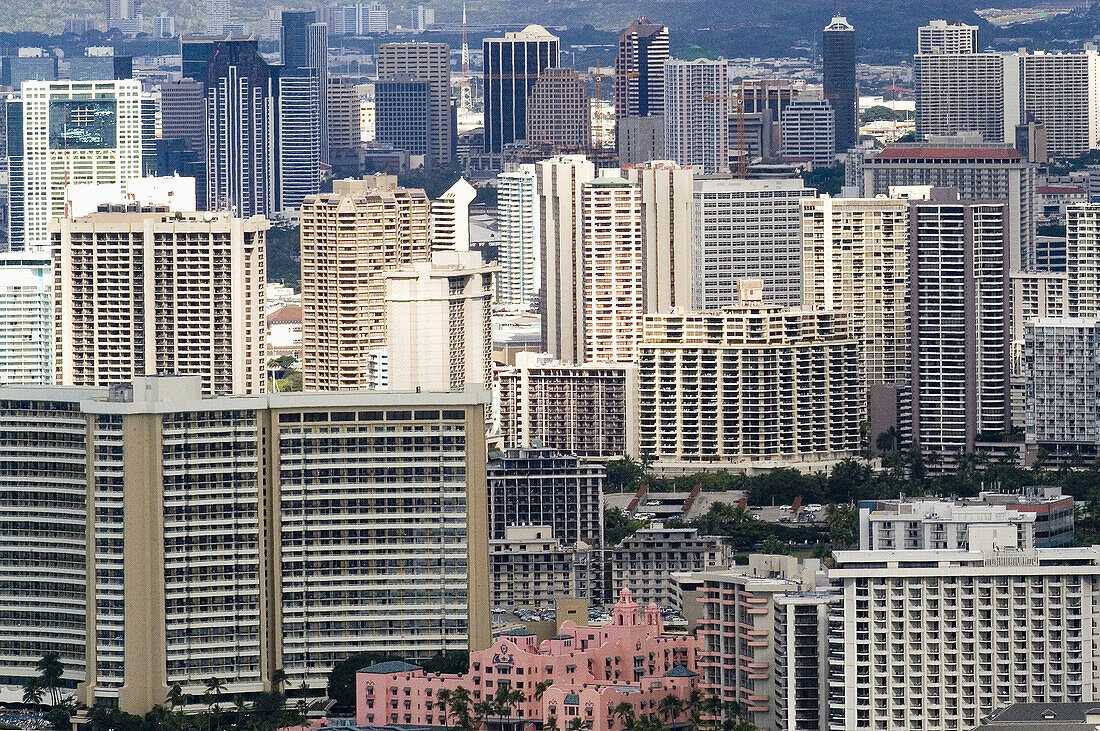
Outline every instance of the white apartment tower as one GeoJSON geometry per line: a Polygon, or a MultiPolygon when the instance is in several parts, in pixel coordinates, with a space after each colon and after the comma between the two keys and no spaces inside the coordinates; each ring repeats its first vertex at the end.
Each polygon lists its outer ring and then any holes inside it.
{"type": "Polygon", "coordinates": [[[584,362],[633,362],[637,356],[637,345],[642,329],[642,319],[646,311],[640,189],[623,178],[603,176],[582,185],[583,208],[582,223],[583,238],[582,283],[584,362]]]}
{"type": "Polygon", "coordinates": [[[950,135],[977,131],[985,142],[1015,142],[1015,127],[1021,119],[1020,85],[1022,60],[1020,54],[984,53],[946,53],[934,51],[927,53],[918,53],[914,58],[916,94],[916,139],[922,142],[928,135],[950,135]]]}
{"type": "Polygon", "coordinates": [[[375,385],[378,350],[386,347],[385,272],[430,258],[429,229],[429,201],[422,190],[399,188],[394,176],[379,175],[363,180],[334,180],[333,193],[306,197],[301,209],[301,245],[303,340],[303,384],[305,390],[355,390],[375,385]]]}
{"type": "Polygon", "coordinates": [[[918,29],[918,54],[971,54],[978,50],[978,27],[956,21],[932,20],[929,24],[918,29]]]}
{"type": "Polygon", "coordinates": [[[800,178],[752,180],[708,178],[695,180],[692,220],[692,304],[696,310],[713,310],[737,304],[737,281],[744,279],[763,279],[765,301],[790,307],[800,306],[802,301],[801,273],[802,269],[801,200],[814,197],[816,190],[806,187],[800,178]]]}
{"type": "Polygon", "coordinates": [[[1052,157],[1067,158],[1077,157],[1100,146],[1100,57],[1094,47],[1081,52],[1052,54],[1038,51],[1023,57],[1023,115],[1031,114],[1046,126],[1048,152],[1052,157]]]}
{"type": "Polygon", "coordinates": [[[385,308],[387,321],[387,343],[390,389],[401,391],[421,390],[442,392],[462,389],[468,386],[492,387],[492,339],[491,322],[492,276],[497,267],[483,264],[479,253],[466,251],[441,251],[433,254],[431,261],[418,261],[406,267],[386,272],[385,308]]]}
{"type": "Polygon", "coordinates": [[[802,273],[803,305],[811,309],[836,309],[851,312],[853,332],[861,347],[863,379],[867,386],[906,383],[909,375],[908,341],[909,207],[907,201],[894,198],[855,199],[824,197],[802,200],[803,269],[802,273]]]}
{"type": "Polygon", "coordinates": [[[728,117],[730,108],[728,66],[727,61],[700,59],[693,61],[670,59],[665,64],[664,109],[667,158],[706,174],[728,170],[728,117]]]}
{"type": "Polygon", "coordinates": [[[692,304],[691,235],[694,173],[690,168],[683,167],[671,161],[656,160],[623,167],[620,174],[640,189],[644,256],[646,312],[664,312],[673,307],[691,308],[692,304]]]}
{"type": "Polygon", "coordinates": [[[1005,431],[1010,425],[1009,375],[1010,325],[1009,264],[1007,260],[1007,204],[960,201],[955,190],[933,189],[929,200],[910,201],[910,272],[909,291],[912,406],[911,423],[915,448],[952,459],[962,452],[972,452],[979,434],[1005,431]]]}
{"type": "Polygon", "coordinates": [[[497,175],[497,220],[500,272],[498,276],[497,300],[500,304],[528,309],[534,306],[541,282],[540,259],[540,227],[539,206],[534,165],[521,165],[518,170],[497,175]]]}
{"type": "Polygon", "coordinates": [[[547,351],[560,360],[573,363],[581,362],[584,357],[583,324],[583,269],[576,264],[583,260],[583,213],[582,186],[596,177],[595,165],[580,155],[564,155],[537,162],[536,170],[540,220],[541,304],[543,343],[547,351]]]}
{"type": "Polygon", "coordinates": [[[470,237],[469,207],[476,197],[476,189],[462,177],[437,199],[433,200],[430,205],[429,235],[432,251],[469,251],[470,237]]]}
{"type": "Polygon", "coordinates": [[[1100,318],[1091,316],[1066,318],[1037,318],[1026,324],[1024,354],[1027,383],[1026,392],[1026,439],[1030,452],[1041,448],[1054,456],[1067,456],[1077,453],[1092,458],[1100,449],[1100,318]]]}
{"type": "Polygon", "coordinates": [[[75,184],[121,184],[125,193],[126,181],[141,177],[142,131],[140,82],[132,80],[86,82],[60,81],[24,81],[21,98],[23,150],[15,151],[10,164],[13,182],[9,194],[11,202],[11,228],[13,248],[31,248],[48,246],[50,219],[66,215],[66,188],[75,184]]]}
{"type": "Polygon", "coordinates": [[[0,383],[48,384],[53,382],[53,350],[52,263],[48,255],[26,252],[0,255],[0,383]]]}
{"type": "Polygon", "coordinates": [[[201,376],[204,394],[253,394],[266,392],[264,293],[266,277],[265,233],[270,225],[260,216],[240,220],[227,212],[185,213],[149,208],[136,212],[125,208],[105,210],[75,219],[63,218],[51,224],[54,258],[55,384],[77,386],[102,386],[129,381],[137,375],[188,374],[201,376]]]}
{"type": "Polygon", "coordinates": [[[1100,205],[1091,203],[1068,206],[1066,212],[1066,233],[1067,315],[1071,317],[1092,317],[1100,313],[1100,205]]]}

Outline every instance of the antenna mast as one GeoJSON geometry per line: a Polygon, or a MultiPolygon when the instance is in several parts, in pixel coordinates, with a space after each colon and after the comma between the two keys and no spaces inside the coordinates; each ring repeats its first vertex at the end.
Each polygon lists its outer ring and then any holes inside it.
{"type": "Polygon", "coordinates": [[[468,111],[472,108],[472,97],[469,72],[469,53],[467,27],[466,5],[463,1],[462,16],[462,37],[461,60],[462,66],[460,84],[460,94],[459,105],[461,109],[468,111]]]}

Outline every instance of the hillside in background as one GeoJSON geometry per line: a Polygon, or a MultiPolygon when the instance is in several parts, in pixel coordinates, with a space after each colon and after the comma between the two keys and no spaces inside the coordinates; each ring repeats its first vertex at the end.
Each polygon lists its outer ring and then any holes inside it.
{"type": "MultiPolygon", "coordinates": [[[[821,30],[836,6],[856,25],[862,50],[911,54],[915,46],[915,28],[933,18],[961,20],[980,26],[983,44],[1011,36],[1065,38],[1067,31],[1082,39],[1098,32],[1095,14],[1067,16],[1006,29],[996,29],[974,14],[975,8],[1065,6],[1081,4],[1070,0],[850,0],[833,3],[826,0],[576,0],[467,0],[470,23],[531,23],[578,28],[587,25],[603,30],[618,30],[640,15],[666,23],[672,28],[674,51],[696,46],[711,54],[729,56],[760,55],[782,55],[795,50],[814,50],[821,30]]],[[[21,0],[0,4],[0,32],[30,31],[59,33],[69,15],[93,14],[103,18],[104,0],[21,0]]],[[[184,31],[202,30],[204,21],[204,0],[145,0],[145,14],[148,19],[168,8],[184,31]]],[[[257,29],[271,6],[295,7],[310,4],[307,0],[235,0],[232,5],[235,19],[257,29]]],[[[462,0],[400,0],[401,4],[391,1],[391,24],[404,22],[410,7],[420,3],[436,9],[439,22],[452,23],[459,19],[462,0]]]]}

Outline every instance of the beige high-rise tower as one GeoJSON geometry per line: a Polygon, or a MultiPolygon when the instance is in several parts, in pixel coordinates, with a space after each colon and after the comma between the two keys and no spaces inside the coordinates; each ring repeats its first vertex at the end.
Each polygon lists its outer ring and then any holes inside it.
{"type": "Polygon", "coordinates": [[[671,161],[656,160],[622,168],[622,176],[639,187],[641,196],[641,210],[644,246],[645,278],[645,306],[648,313],[666,312],[673,307],[692,308],[691,222],[694,172],[671,161]]]}
{"type": "Polygon", "coordinates": [[[448,165],[451,160],[451,117],[450,86],[451,75],[450,64],[450,46],[445,43],[429,43],[409,42],[381,44],[378,50],[378,78],[386,80],[405,78],[427,82],[429,86],[428,135],[429,158],[432,165],[448,165]]]}
{"type": "Polygon", "coordinates": [[[367,388],[375,384],[375,354],[386,345],[385,306],[385,272],[429,259],[429,202],[423,190],[398,187],[394,176],[379,175],[364,180],[335,180],[333,193],[306,197],[301,210],[301,246],[303,333],[303,385],[305,390],[341,390],[367,388]]]}
{"type": "Polygon", "coordinates": [[[136,212],[117,208],[73,219],[56,219],[50,227],[54,253],[55,382],[62,385],[99,386],[127,381],[139,375],[184,374],[201,376],[204,394],[264,393],[265,389],[265,350],[264,291],[266,276],[265,234],[270,224],[260,216],[240,220],[227,212],[185,213],[149,208],[136,212]]]}

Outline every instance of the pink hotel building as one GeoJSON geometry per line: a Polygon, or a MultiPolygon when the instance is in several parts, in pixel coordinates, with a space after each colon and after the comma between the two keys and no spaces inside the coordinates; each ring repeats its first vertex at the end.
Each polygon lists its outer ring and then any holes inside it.
{"type": "Polygon", "coordinates": [[[699,644],[695,636],[664,636],[660,610],[652,603],[641,612],[628,589],[623,589],[607,626],[579,626],[570,620],[563,623],[557,636],[539,643],[534,634],[522,628],[506,632],[487,650],[471,652],[469,669],[466,675],[428,674],[418,666],[396,662],[380,663],[357,672],[356,680],[357,725],[398,725],[447,726],[446,712],[437,699],[440,690],[468,689],[473,703],[492,697],[499,687],[507,686],[524,692],[526,699],[513,710],[513,718],[538,724],[554,716],[560,729],[564,729],[577,717],[592,731],[620,731],[621,722],[611,711],[624,700],[633,706],[636,715],[657,714],[661,699],[673,693],[686,701],[699,679],[696,673],[699,644]],[[540,698],[535,698],[537,685],[549,682],[540,698]]]}

